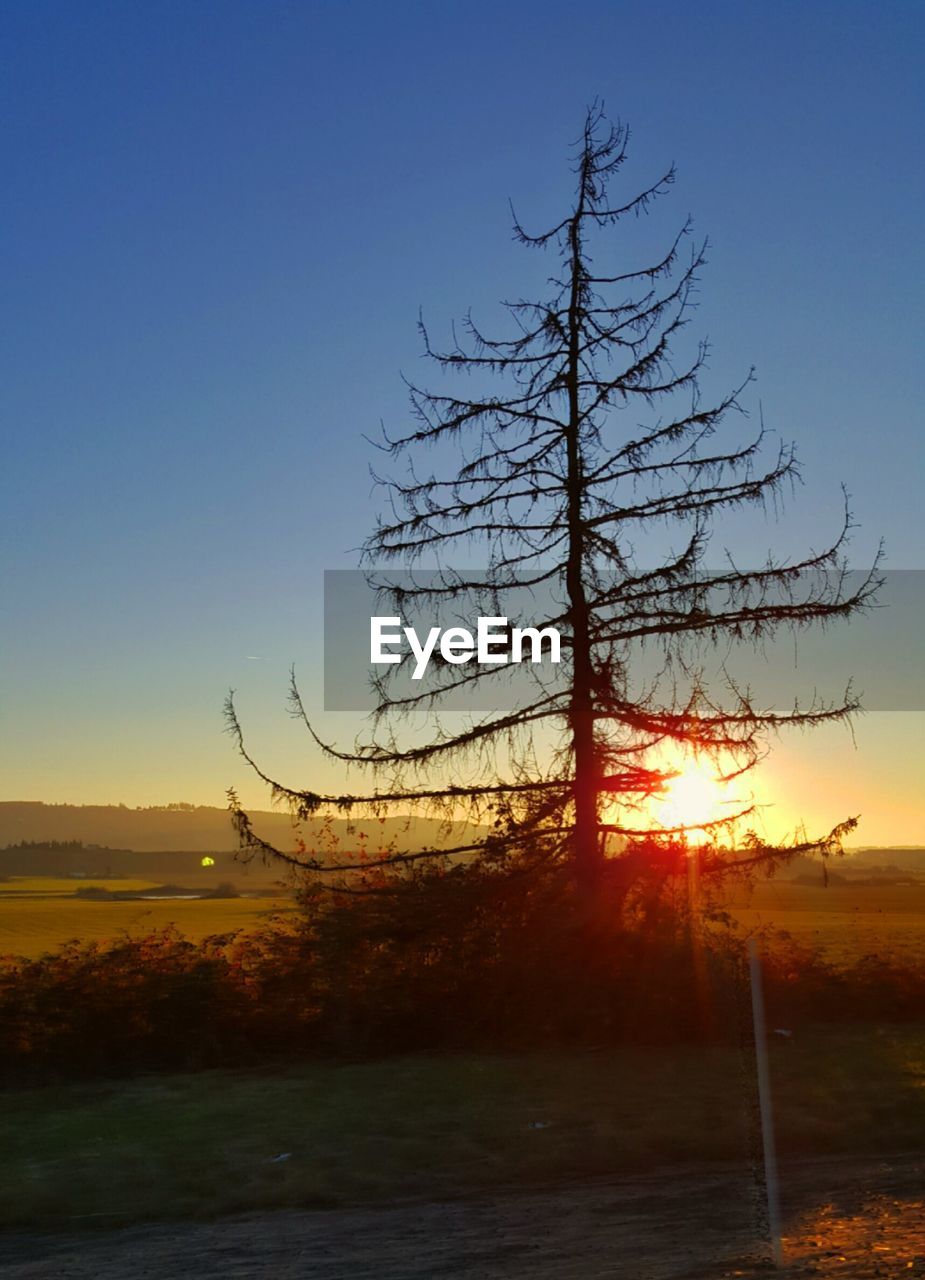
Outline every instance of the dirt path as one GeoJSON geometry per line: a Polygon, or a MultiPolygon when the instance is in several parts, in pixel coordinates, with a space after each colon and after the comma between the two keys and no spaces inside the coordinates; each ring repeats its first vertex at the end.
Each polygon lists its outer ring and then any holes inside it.
{"type": "MultiPolygon", "coordinates": [[[[155,1224],[102,1233],[7,1237],[0,1245],[0,1263],[5,1280],[193,1280],[422,1280],[595,1280],[600,1276],[632,1280],[715,1280],[771,1274],[755,1238],[755,1199],[744,1170],[725,1169],[480,1196],[458,1201],[361,1209],[261,1214],[212,1223],[155,1224]]],[[[846,1280],[925,1276],[925,1161],[908,1158],[873,1163],[807,1162],[785,1171],[787,1277],[842,1277],[846,1280]]]]}

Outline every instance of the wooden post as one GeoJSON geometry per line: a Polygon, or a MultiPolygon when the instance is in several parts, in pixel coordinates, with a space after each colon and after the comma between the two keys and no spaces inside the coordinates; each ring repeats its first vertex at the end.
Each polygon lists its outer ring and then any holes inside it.
{"type": "Polygon", "coordinates": [[[773,1117],[761,964],[757,941],[750,937],[748,944],[751,993],[764,1166],[769,1231],[773,1262],[776,1267],[783,1266],[778,1179],[773,1117]]]}

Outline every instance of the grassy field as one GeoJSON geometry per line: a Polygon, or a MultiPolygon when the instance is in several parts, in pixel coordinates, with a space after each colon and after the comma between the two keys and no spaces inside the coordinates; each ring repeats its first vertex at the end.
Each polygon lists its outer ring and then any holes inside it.
{"type": "Polygon", "coordinates": [[[72,939],[103,941],[125,935],[140,936],[174,923],[191,940],[199,940],[211,934],[252,929],[263,923],[270,912],[292,909],[291,899],[243,898],[188,900],[89,901],[76,896],[76,889],[96,887],[119,892],[133,892],[156,888],[151,882],[125,879],[114,880],[96,879],[76,880],[35,877],[14,879],[0,883],[0,954],[20,955],[34,958],[72,939]]]}
{"type": "MultiPolygon", "coordinates": [[[[313,1065],[281,1073],[204,1072],[103,1085],[78,1085],[6,1092],[0,1113],[0,1225],[74,1227],[170,1216],[208,1216],[259,1208],[369,1203],[405,1196],[446,1196],[488,1187],[586,1176],[635,1174],[677,1162],[742,1159],[747,1153],[753,1084],[739,1051],[714,1048],[432,1059],[417,1058],[348,1065],[313,1065]]],[[[888,1152],[914,1148],[925,1140],[925,1030],[818,1028],[772,1048],[779,1141],[783,1155],[888,1152]]]]}
{"type": "Polygon", "coordinates": [[[846,887],[822,887],[773,880],[758,883],[748,897],[741,895],[730,902],[731,913],[748,932],[763,928],[787,932],[798,944],[812,946],[834,963],[849,963],[867,954],[920,962],[925,954],[925,884],[846,887]]]}
{"type": "MultiPolygon", "coordinates": [[[[262,923],[269,912],[292,909],[292,902],[280,889],[277,897],[178,901],[93,902],[74,896],[78,888],[95,886],[116,891],[142,891],[156,887],[152,882],[126,879],[60,879],[33,877],[0,882],[0,953],[35,957],[75,938],[101,941],[128,933],[135,937],[173,923],[193,941],[215,933],[252,929],[262,923]]],[[[788,933],[798,944],[814,946],[832,961],[848,963],[868,953],[919,961],[925,952],[925,883],[903,886],[824,887],[781,881],[760,882],[747,897],[740,893],[728,903],[732,914],[747,931],[764,928],[788,933]]],[[[202,873],[194,875],[189,887],[200,892],[216,883],[213,875],[202,873]]]]}

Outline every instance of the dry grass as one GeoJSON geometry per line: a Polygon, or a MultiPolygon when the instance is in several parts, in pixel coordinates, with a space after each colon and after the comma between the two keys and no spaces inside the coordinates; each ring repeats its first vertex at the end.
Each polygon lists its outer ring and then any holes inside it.
{"type": "MultiPolygon", "coordinates": [[[[73,939],[103,941],[124,935],[139,936],[174,923],[190,940],[197,941],[211,934],[252,929],[264,921],[267,913],[292,908],[290,898],[139,902],[87,902],[73,896],[78,888],[95,886],[116,891],[141,891],[154,887],[153,881],[32,877],[0,882],[0,954],[14,954],[34,958],[73,939]]],[[[919,960],[925,949],[925,885],[835,888],[772,881],[759,883],[747,898],[740,895],[729,904],[732,914],[746,930],[785,931],[800,945],[814,947],[830,962],[849,964],[864,955],[875,954],[900,960],[919,960]]],[[[199,891],[216,881],[203,874],[192,887],[199,891]]]]}
{"type": "Polygon", "coordinates": [[[818,951],[825,960],[836,964],[850,964],[863,956],[875,954],[901,961],[920,961],[925,949],[925,884],[845,887],[823,887],[773,880],[759,883],[748,896],[736,896],[729,904],[732,916],[749,932],[762,929],[789,934],[798,945],[818,951]]]}
{"type": "Polygon", "coordinates": [[[187,938],[196,942],[212,934],[251,930],[265,923],[269,913],[292,908],[292,900],[260,898],[140,901],[89,901],[75,896],[78,888],[96,887],[122,892],[142,891],[154,887],[151,881],[91,879],[82,880],[38,878],[15,878],[0,884],[0,955],[15,955],[35,958],[74,939],[103,942],[125,936],[139,937],[175,924],[187,938]]]}

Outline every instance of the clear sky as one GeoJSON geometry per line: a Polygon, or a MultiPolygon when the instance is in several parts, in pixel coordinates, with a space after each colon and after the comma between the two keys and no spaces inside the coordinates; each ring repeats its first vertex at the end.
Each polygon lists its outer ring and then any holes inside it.
{"type": "MultiPolygon", "coordinates": [[[[645,181],[675,160],[680,176],[666,207],[671,224],[690,213],[712,244],[697,321],[714,342],[713,369],[724,385],[754,363],[767,422],[800,446],[805,484],[782,522],[735,532],[739,556],[822,543],[839,518],[839,482],[849,486],[860,525],[851,562],[864,565],[882,535],[889,569],[922,569],[922,259],[925,7],[918,3],[681,3],[293,3],[280,0],[61,4],[38,0],[0,8],[3,221],[0,516],[3,525],[0,779],[3,798],[142,804],[182,800],[222,804],[224,787],[236,782],[249,803],[263,802],[222,734],[221,698],[234,685],[257,750],[290,781],[335,786],[284,714],[287,666],[301,669],[307,703],[320,702],[321,571],[350,566],[373,515],[364,434],[405,421],[400,371],[418,373],[417,309],[440,331],[469,306],[490,319],[498,299],[523,291],[549,270],[511,242],[507,197],[531,226],[560,217],[570,196],[567,154],[593,96],[632,126],[631,181],[645,181]]],[[[925,841],[920,800],[925,716],[912,712],[866,716],[853,746],[844,731],[783,744],[768,772],[787,818],[802,811],[812,823],[864,811],[863,841],[925,841]]],[[[331,734],[352,737],[356,724],[343,714],[322,721],[331,734]]]]}

